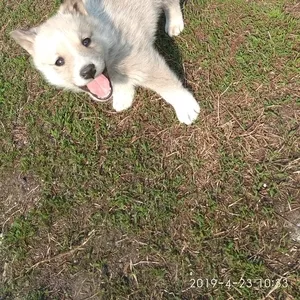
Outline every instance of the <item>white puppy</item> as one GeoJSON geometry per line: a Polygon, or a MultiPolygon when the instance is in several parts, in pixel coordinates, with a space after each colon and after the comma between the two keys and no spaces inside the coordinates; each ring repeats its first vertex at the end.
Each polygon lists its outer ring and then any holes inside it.
{"type": "Polygon", "coordinates": [[[28,30],[16,30],[11,33],[12,37],[33,57],[34,64],[51,84],[76,91],[84,91],[97,101],[104,101],[113,96],[113,106],[116,111],[121,111],[130,107],[133,101],[135,86],[142,86],[153,90],[162,96],[167,102],[173,106],[180,122],[190,124],[197,119],[200,109],[197,102],[189,91],[185,89],[174,73],[170,70],[165,61],[154,47],[154,43],[158,19],[161,11],[165,11],[166,19],[166,31],[170,36],[177,35],[182,31],[184,26],[180,7],[179,0],[124,0],[120,1],[110,0],[66,0],[55,15],[39,26],[28,30]]]}

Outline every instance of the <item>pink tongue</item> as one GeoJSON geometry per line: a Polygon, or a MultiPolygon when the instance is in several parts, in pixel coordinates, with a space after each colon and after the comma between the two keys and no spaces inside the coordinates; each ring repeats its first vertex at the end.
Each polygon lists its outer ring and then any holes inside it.
{"type": "Polygon", "coordinates": [[[109,80],[102,74],[101,74],[92,81],[87,84],[87,87],[91,93],[92,93],[98,97],[103,99],[109,96],[111,89],[109,80]]]}

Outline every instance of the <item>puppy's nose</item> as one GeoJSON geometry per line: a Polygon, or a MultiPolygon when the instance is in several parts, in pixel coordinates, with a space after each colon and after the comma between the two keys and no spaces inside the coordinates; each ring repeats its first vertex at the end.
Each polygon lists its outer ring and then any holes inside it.
{"type": "Polygon", "coordinates": [[[94,64],[90,64],[85,66],[80,70],[80,76],[84,78],[85,79],[89,79],[94,78],[94,77],[96,73],[96,69],[94,64]]]}

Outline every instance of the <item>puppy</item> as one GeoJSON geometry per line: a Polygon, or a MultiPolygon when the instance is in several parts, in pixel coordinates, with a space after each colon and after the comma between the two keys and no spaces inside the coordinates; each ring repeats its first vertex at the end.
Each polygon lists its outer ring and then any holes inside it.
{"type": "Polygon", "coordinates": [[[172,105],[180,122],[188,125],[195,121],[200,111],[199,105],[190,92],[184,88],[176,75],[172,72],[154,46],[155,36],[159,17],[162,10],[166,16],[165,30],[171,36],[177,35],[183,30],[184,26],[179,0],[66,0],[55,15],[39,26],[26,30],[14,30],[11,35],[32,57],[36,67],[44,76],[49,83],[58,87],[86,93],[93,99],[97,101],[105,101],[113,97],[113,108],[117,111],[125,110],[132,105],[136,85],[154,90],[167,102],[172,105]]]}

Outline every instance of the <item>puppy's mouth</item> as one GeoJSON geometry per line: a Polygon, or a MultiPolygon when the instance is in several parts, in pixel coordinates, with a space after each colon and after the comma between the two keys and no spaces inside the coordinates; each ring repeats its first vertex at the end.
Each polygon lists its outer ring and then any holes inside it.
{"type": "Polygon", "coordinates": [[[86,85],[80,87],[82,90],[90,94],[97,101],[103,102],[107,101],[111,98],[113,90],[112,87],[111,82],[107,73],[105,69],[100,75],[98,75],[91,81],[86,85]]]}

